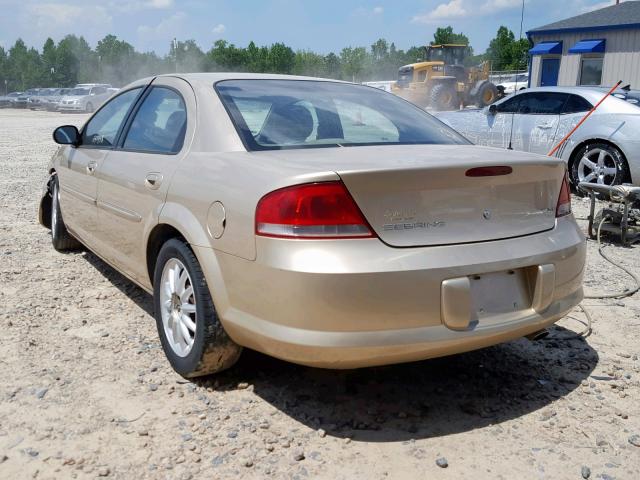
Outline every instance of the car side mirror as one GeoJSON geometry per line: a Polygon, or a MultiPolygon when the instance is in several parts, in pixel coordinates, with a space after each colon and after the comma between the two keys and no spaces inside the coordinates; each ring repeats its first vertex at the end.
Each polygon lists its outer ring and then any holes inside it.
{"type": "Polygon", "coordinates": [[[70,145],[75,146],[79,145],[80,141],[80,135],[78,130],[75,126],[71,125],[66,125],[58,127],[54,130],[53,134],[53,138],[56,143],[63,145],[70,145]]]}
{"type": "Polygon", "coordinates": [[[493,116],[494,115],[498,114],[496,113],[498,112],[497,107],[495,104],[493,104],[489,106],[488,110],[488,114],[493,116]]]}

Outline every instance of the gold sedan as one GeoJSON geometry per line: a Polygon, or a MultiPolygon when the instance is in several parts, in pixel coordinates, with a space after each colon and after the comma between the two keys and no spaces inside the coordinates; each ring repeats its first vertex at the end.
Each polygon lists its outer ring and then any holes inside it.
{"type": "Polygon", "coordinates": [[[40,222],[52,231],[53,247],[62,252],[83,245],[153,295],[158,332],[168,360],[176,371],[189,378],[230,368],[245,346],[296,363],[329,368],[351,368],[410,361],[467,351],[537,332],[567,314],[582,298],[585,241],[573,218],[564,162],[558,159],[475,146],[432,116],[391,94],[365,86],[318,79],[272,75],[219,73],[158,76],[131,83],[101,107],[79,131],[73,126],[58,127],[53,139],[61,145],[52,160],[40,204],[40,222]]]}

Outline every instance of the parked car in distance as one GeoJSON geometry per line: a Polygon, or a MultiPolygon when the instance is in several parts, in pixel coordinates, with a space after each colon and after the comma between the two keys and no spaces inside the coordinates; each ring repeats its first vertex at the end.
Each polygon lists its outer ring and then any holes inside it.
{"type": "Polygon", "coordinates": [[[502,91],[504,95],[509,95],[514,93],[520,90],[526,89],[528,85],[528,80],[529,76],[528,73],[523,73],[519,74],[516,74],[509,78],[505,81],[498,84],[497,88],[502,91]]]}
{"type": "Polygon", "coordinates": [[[18,97],[22,95],[22,92],[11,92],[6,95],[2,96],[0,96],[0,108],[10,108],[15,106],[16,101],[18,97]]]}
{"type": "Polygon", "coordinates": [[[27,107],[32,110],[41,110],[46,109],[49,102],[49,98],[54,95],[57,89],[53,88],[40,88],[35,94],[30,96],[27,100],[27,107]]]}
{"type": "Polygon", "coordinates": [[[230,368],[245,346],[299,364],[330,368],[351,368],[411,361],[476,349],[534,333],[559,320],[581,301],[586,246],[583,234],[573,218],[565,164],[561,159],[475,146],[418,107],[381,90],[343,82],[292,76],[228,73],[209,73],[159,76],[140,80],[123,88],[79,129],[69,125],[56,128],[53,138],[60,146],[51,161],[40,201],[39,222],[51,229],[53,248],[62,251],[85,245],[153,296],[157,328],[165,354],[175,370],[188,378],[230,368]]]}
{"type": "Polygon", "coordinates": [[[59,106],[60,102],[64,96],[68,95],[72,89],[70,88],[58,88],[53,90],[47,97],[45,106],[46,110],[51,111],[57,111],[59,106]]]}
{"type": "MultiPolygon", "coordinates": [[[[525,90],[480,110],[468,110],[453,112],[437,112],[437,117],[476,144],[524,151],[541,154],[548,154],[558,142],[571,131],[593,106],[605,96],[608,91],[597,88],[583,87],[539,87],[525,90]]],[[[556,155],[567,163],[571,181],[575,185],[580,182],[588,182],[611,185],[640,182],[640,139],[637,133],[640,129],[640,107],[615,96],[609,96],[558,151],[556,155]]]]}
{"type": "Polygon", "coordinates": [[[101,106],[111,95],[107,86],[86,86],[84,87],[78,87],[73,89],[61,99],[58,105],[58,111],[65,112],[87,112],[91,113],[101,106]]]}
{"type": "Polygon", "coordinates": [[[112,85],[107,83],[79,83],[74,86],[74,88],[89,88],[99,86],[110,88],[112,87],[112,85]]]}
{"type": "Polygon", "coordinates": [[[32,96],[36,96],[41,89],[39,88],[33,88],[27,90],[17,97],[14,104],[15,108],[28,108],[29,104],[29,100],[32,96]]]}

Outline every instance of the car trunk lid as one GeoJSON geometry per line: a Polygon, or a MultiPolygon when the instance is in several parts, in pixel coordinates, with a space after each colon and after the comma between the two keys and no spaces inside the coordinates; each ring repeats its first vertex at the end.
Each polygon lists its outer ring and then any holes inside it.
{"type": "Polygon", "coordinates": [[[408,146],[356,147],[333,149],[292,150],[279,152],[277,156],[294,157],[297,164],[311,167],[318,160],[324,168],[330,167],[339,175],[372,228],[382,241],[394,247],[409,247],[469,243],[503,239],[532,234],[551,229],[555,226],[555,211],[565,169],[564,163],[557,159],[521,152],[516,152],[476,146],[413,145],[408,146]],[[471,169],[493,166],[510,167],[497,174],[473,176],[471,169]]]}

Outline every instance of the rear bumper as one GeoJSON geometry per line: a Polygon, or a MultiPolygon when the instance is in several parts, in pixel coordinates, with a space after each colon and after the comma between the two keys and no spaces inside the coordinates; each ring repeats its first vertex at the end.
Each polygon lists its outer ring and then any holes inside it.
{"type": "Polygon", "coordinates": [[[257,261],[249,261],[202,247],[193,247],[199,256],[225,329],[237,343],[292,362],[327,368],[352,368],[410,361],[468,351],[520,337],[554,323],[582,300],[582,279],[586,251],[584,238],[573,218],[560,218],[552,231],[513,239],[467,245],[415,248],[391,248],[376,239],[336,241],[289,241],[257,237],[257,261]],[[444,282],[451,279],[521,268],[529,271],[542,265],[553,266],[554,276],[545,286],[548,297],[543,304],[535,304],[532,287],[530,304],[510,313],[482,317],[461,328],[447,324],[446,303],[442,295],[444,282]]]}

